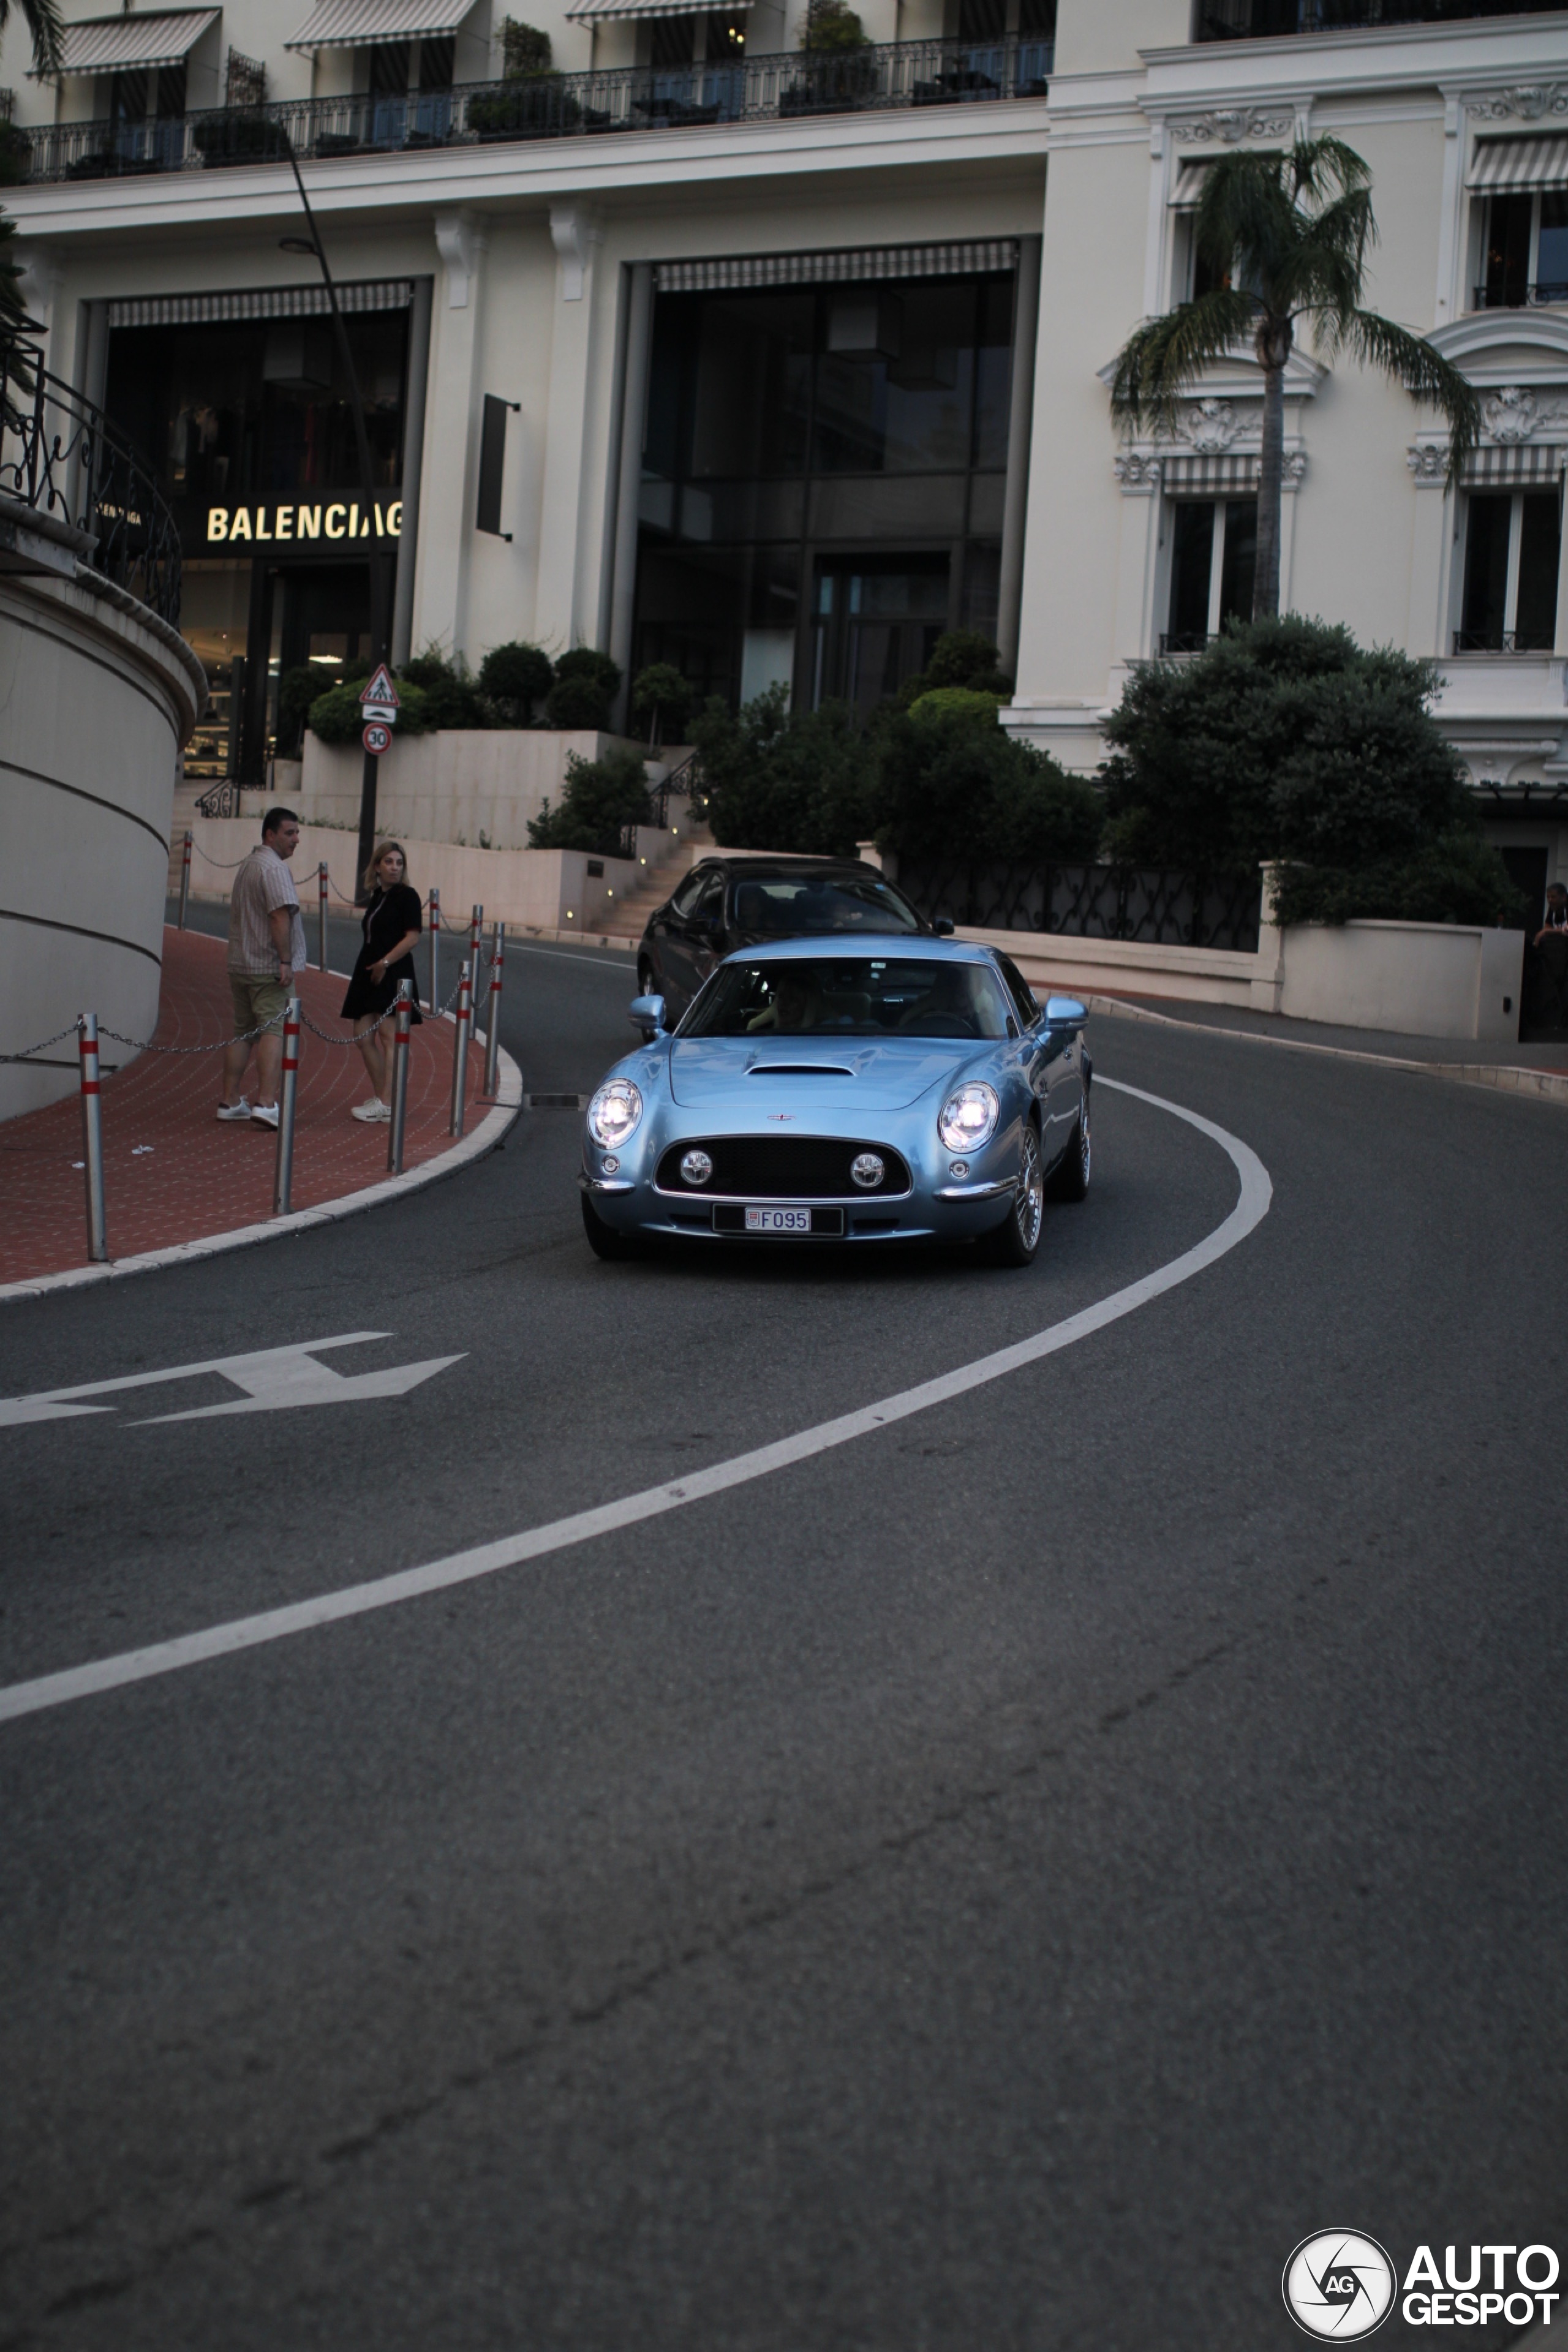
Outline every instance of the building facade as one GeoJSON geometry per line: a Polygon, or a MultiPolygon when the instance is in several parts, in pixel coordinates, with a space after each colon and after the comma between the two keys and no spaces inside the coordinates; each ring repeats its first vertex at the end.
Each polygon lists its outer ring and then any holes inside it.
{"type": "Polygon", "coordinates": [[[528,26],[458,0],[277,0],[100,15],[69,0],[64,75],[39,80],[14,11],[0,70],[14,95],[3,157],[50,363],[138,436],[180,518],[187,570],[184,625],[213,687],[191,772],[258,776],[287,721],[280,682],[307,664],[325,680],[368,641],[374,551],[391,558],[394,654],[436,645],[472,661],[509,638],[605,646],[626,669],[668,658],[703,688],[743,699],[773,683],[869,708],[958,624],[994,633],[1018,683],[1006,724],[1081,770],[1099,763],[1101,721],[1134,663],[1189,652],[1250,601],[1261,390],[1247,354],[1209,372],[1170,436],[1123,437],[1109,415],[1110,362],[1133,324],[1193,290],[1190,221],[1207,160],[1331,130],[1367,158],[1379,224],[1369,300],[1436,341],[1482,391],[1486,435],[1457,486],[1434,418],[1381,379],[1300,351],[1289,379],[1282,601],[1440,662],[1440,711],[1522,883],[1568,874],[1568,584],[1562,509],[1568,441],[1568,12],[1448,0],[865,0],[861,47],[803,47],[805,0],[719,11],[652,0],[533,5],[528,26]],[[373,449],[365,491],[342,366],[304,229],[289,151],[300,157],[343,305],[373,449]]]}

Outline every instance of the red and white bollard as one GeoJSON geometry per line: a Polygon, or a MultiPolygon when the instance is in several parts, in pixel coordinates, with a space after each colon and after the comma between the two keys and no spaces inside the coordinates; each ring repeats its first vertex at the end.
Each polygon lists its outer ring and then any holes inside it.
{"type": "Polygon", "coordinates": [[[89,1262],[107,1262],[107,1255],[100,1059],[97,1015],[88,1012],[79,1017],[79,1079],[83,1123],[88,1250],[89,1262]]]}
{"type": "Polygon", "coordinates": [[[327,864],[321,861],[318,867],[318,887],[319,895],[318,916],[318,968],[324,972],[328,970],[329,873],[327,864]]]}
{"type": "Polygon", "coordinates": [[[292,1166],[301,1027],[300,998],[291,996],[287,1003],[283,1029],[283,1049],[279,1100],[279,1121],[275,1179],[275,1214],[290,1214],[292,1166]]]}
{"type": "Polygon", "coordinates": [[[472,968],[475,986],[477,991],[482,949],[483,905],[474,905],[471,910],[469,945],[469,959],[472,968]]]}
{"type": "Polygon", "coordinates": [[[398,983],[393,1045],[393,1060],[387,1167],[392,1174],[402,1174],[404,1161],[413,1000],[413,982],[405,979],[398,983]]]}
{"type": "Polygon", "coordinates": [[[457,1007],[449,1134],[459,1139],[465,1131],[466,1111],[467,1053],[472,1028],[471,964],[466,960],[461,968],[457,1007]]]}
{"type": "Polygon", "coordinates": [[[493,928],[487,1015],[487,1032],[482,1093],[488,1098],[494,1099],[499,1087],[500,1024],[502,988],[504,924],[498,919],[493,928]]]}
{"type": "Polygon", "coordinates": [[[192,872],[193,837],[191,831],[187,829],[184,835],[179,900],[178,929],[182,931],[185,929],[192,872]]]}
{"type": "Polygon", "coordinates": [[[439,1004],[439,938],[441,926],[439,888],[433,885],[428,895],[428,947],[429,967],[428,1008],[433,1018],[437,1014],[439,1004]]]}

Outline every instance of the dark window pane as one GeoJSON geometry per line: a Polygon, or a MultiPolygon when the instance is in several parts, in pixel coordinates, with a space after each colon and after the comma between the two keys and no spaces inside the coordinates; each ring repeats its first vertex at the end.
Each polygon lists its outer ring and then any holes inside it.
{"type": "Polygon", "coordinates": [[[1469,649],[1500,648],[1504,628],[1511,498],[1506,494],[1472,494],[1468,499],[1462,632],[1469,649]]]}
{"type": "Polygon", "coordinates": [[[1221,585],[1221,623],[1230,619],[1248,620],[1252,618],[1258,535],[1257,499],[1231,500],[1226,505],[1221,585]]]}
{"type": "Polygon", "coordinates": [[[651,26],[650,61],[655,68],[677,66],[690,63],[694,55],[696,17],[690,14],[673,17],[655,19],[651,26]]]}
{"type": "Polygon", "coordinates": [[[904,678],[922,670],[949,618],[949,560],[944,552],[921,556],[819,559],[816,583],[812,707],[832,698],[845,699],[862,718],[896,691],[904,678]]]}
{"type": "Polygon", "coordinates": [[[824,305],[823,346],[817,365],[815,464],[824,471],[928,471],[964,466],[969,460],[976,304],[973,282],[959,280],[893,290],[849,286],[828,294],[824,305]]]}
{"type": "Polygon", "coordinates": [[[982,282],[975,364],[973,464],[980,468],[1005,468],[1007,457],[1014,283],[1009,277],[982,282]]]}
{"type": "Polygon", "coordinates": [[[449,90],[453,86],[455,64],[455,39],[450,36],[443,37],[428,37],[421,40],[419,58],[419,87],[422,91],[449,90]]]}
{"type": "Polygon", "coordinates": [[[1181,500],[1173,504],[1172,569],[1169,630],[1177,650],[1200,647],[1207,634],[1215,510],[1214,502],[1181,500]]]}
{"type": "MultiPolygon", "coordinates": [[[[805,464],[810,355],[814,328],[814,299],[810,292],[735,297],[701,301],[686,309],[693,344],[689,472],[693,477],[789,475],[800,472],[805,464]]],[[[670,364],[667,347],[658,353],[661,368],[670,364]]]]}
{"type": "Polygon", "coordinates": [[[1521,651],[1551,651],[1554,641],[1561,530],[1559,502],[1556,492],[1526,494],[1521,500],[1521,534],[1516,614],[1515,649],[1521,651]]]}
{"type": "Polygon", "coordinates": [[[1489,205],[1486,260],[1486,295],[1488,307],[1516,307],[1525,303],[1533,199],[1529,194],[1493,195],[1489,205]]]}
{"type": "Polygon", "coordinates": [[[1005,0],[960,0],[958,21],[958,37],[961,42],[967,44],[1001,42],[1005,37],[1005,0]]]}
{"type": "Polygon", "coordinates": [[[961,626],[976,630],[994,641],[996,637],[999,610],[1000,544],[982,541],[970,544],[964,552],[961,626]]]}
{"type": "Polygon", "coordinates": [[[369,86],[371,94],[375,97],[405,96],[409,83],[409,48],[406,43],[376,44],[371,48],[369,69],[369,86]]]}
{"type": "Polygon", "coordinates": [[[145,71],[128,71],[112,76],[110,89],[110,117],[117,125],[144,121],[148,112],[148,79],[145,71]]]}
{"type": "Polygon", "coordinates": [[[182,60],[175,65],[160,68],[157,73],[155,103],[157,116],[162,121],[176,121],[186,112],[187,87],[187,69],[185,61],[182,60]]]}
{"type": "Polygon", "coordinates": [[[1552,301],[1568,301],[1568,192],[1559,190],[1543,193],[1541,197],[1541,215],[1536,278],[1540,299],[1552,301]]]}
{"type": "Polygon", "coordinates": [[[1054,37],[1057,15],[1057,0],[1020,0],[1018,32],[1021,40],[1043,40],[1054,37]]]}
{"type": "Polygon", "coordinates": [[[914,539],[956,538],[963,533],[965,479],[962,474],[943,477],[819,480],[811,485],[809,527],[812,537],[829,540],[914,539]]]}

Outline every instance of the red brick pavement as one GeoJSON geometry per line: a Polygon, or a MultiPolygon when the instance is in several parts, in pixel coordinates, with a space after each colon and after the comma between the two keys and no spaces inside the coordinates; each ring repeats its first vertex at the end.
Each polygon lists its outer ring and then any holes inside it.
{"type": "MultiPolygon", "coordinates": [[[[103,1084],[106,1228],[111,1258],[130,1256],[263,1221],[271,1215],[277,1138],[269,1129],[216,1122],[222,1057],[216,1052],[186,1057],[144,1053],[103,1084]]],[[[80,1106],[75,1097],[0,1124],[0,1282],[25,1280],[83,1265],[87,1254],[80,1106]]],[[[308,1209],[385,1180],[387,1128],[354,1121],[348,1111],[370,1091],[358,1050],[326,1045],[307,1031],[302,1039],[292,1186],[294,1209],[308,1209]]],[[[226,1038],[231,1024],[224,940],[166,929],[158,1045],[187,1045],[226,1038]]],[[[448,1147],[453,1024],[427,1021],[412,1033],[405,1165],[411,1169],[448,1147]]],[[[343,978],[310,971],[299,976],[304,1013],[322,1029],[342,1035],[343,978]]],[[[468,1073],[469,1132],[478,1118],[483,1055],[470,1047],[468,1073]]],[[[102,1060],[112,1063],[120,1049],[105,1041],[102,1060]]],[[[113,1008],[100,1009],[100,1026],[113,1024],[113,1008]]],[[[257,1090],[253,1061],[246,1084],[253,1100],[257,1090]]]]}

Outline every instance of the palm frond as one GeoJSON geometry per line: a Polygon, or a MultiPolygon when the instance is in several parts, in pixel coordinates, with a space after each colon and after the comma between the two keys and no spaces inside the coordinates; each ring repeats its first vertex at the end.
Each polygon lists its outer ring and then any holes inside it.
{"type": "Polygon", "coordinates": [[[1204,366],[1218,359],[1252,333],[1258,309],[1253,297],[1236,289],[1219,289],[1145,323],[1134,331],[1118,355],[1111,393],[1112,415],[1136,427],[1148,421],[1169,427],[1175,420],[1178,398],[1199,380],[1204,366]]]}
{"type": "Polygon", "coordinates": [[[1326,317],[1318,322],[1326,358],[1344,349],[1363,364],[1375,366],[1398,381],[1412,398],[1439,409],[1450,426],[1449,477],[1453,479],[1480,435],[1481,416],[1479,399],[1467,378],[1425,339],[1377,314],[1358,308],[1344,318],[1326,317]]]}
{"type": "Polygon", "coordinates": [[[1342,197],[1370,189],[1372,174],[1364,160],[1344,142],[1327,133],[1314,140],[1296,142],[1289,159],[1295,195],[1309,196],[1320,206],[1330,201],[1330,189],[1337,188],[1342,197]]]}
{"type": "MultiPolygon", "coordinates": [[[[21,0],[22,9],[31,37],[35,71],[42,78],[52,78],[59,72],[62,53],[64,25],[58,0],[21,0]]],[[[10,0],[0,0],[0,36],[4,33],[9,16],[10,0]]]]}

